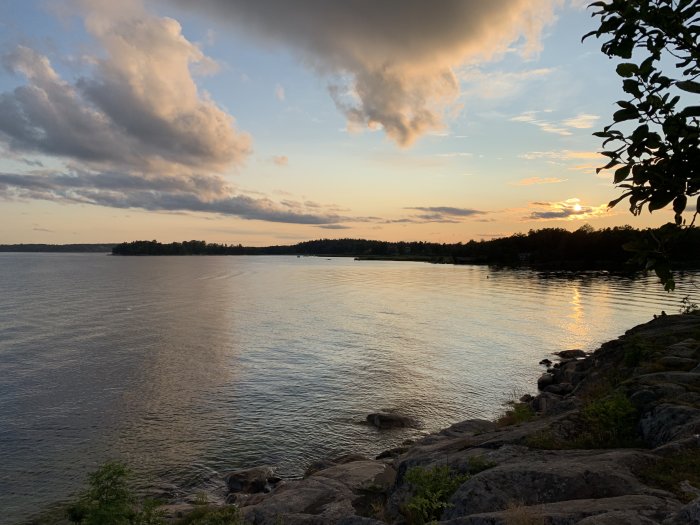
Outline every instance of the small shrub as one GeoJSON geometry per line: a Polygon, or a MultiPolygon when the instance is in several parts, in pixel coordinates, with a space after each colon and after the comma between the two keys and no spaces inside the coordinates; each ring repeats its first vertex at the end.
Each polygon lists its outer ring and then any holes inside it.
{"type": "Polygon", "coordinates": [[[654,350],[653,346],[647,341],[637,338],[635,338],[625,345],[624,352],[624,364],[628,367],[635,367],[643,362],[648,360],[652,357],[654,350]]]}
{"type": "Polygon", "coordinates": [[[158,508],[158,502],[151,500],[146,500],[139,510],[136,505],[136,498],[130,484],[131,471],[124,463],[113,461],[108,461],[88,476],[88,488],[78,501],[67,508],[67,516],[70,521],[84,525],[160,525],[164,523],[163,514],[158,508]]]}
{"type": "Polygon", "coordinates": [[[583,408],[581,412],[582,422],[584,426],[584,432],[573,444],[578,448],[608,448],[633,446],[637,444],[636,436],[637,410],[623,393],[618,391],[608,396],[590,401],[583,408]]]}
{"type": "Polygon", "coordinates": [[[508,402],[509,407],[503,415],[496,420],[496,424],[501,427],[524,423],[535,418],[535,413],[531,407],[527,403],[517,402],[508,402]]]}
{"type": "Polygon", "coordinates": [[[685,296],[682,300],[679,309],[679,313],[684,314],[691,314],[700,310],[700,306],[696,303],[690,299],[690,296],[685,296]]]}
{"type": "Polygon", "coordinates": [[[410,514],[409,519],[410,523],[423,524],[435,520],[439,520],[442,514],[449,506],[448,501],[457,488],[470,477],[466,474],[453,474],[447,465],[426,469],[422,467],[412,467],[406,474],[405,479],[413,488],[414,493],[406,507],[410,514]]]}

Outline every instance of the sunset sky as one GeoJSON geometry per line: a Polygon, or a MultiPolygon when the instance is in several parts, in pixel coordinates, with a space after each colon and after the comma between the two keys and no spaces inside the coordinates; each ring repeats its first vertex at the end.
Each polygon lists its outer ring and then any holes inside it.
{"type": "Polygon", "coordinates": [[[609,122],[616,100],[623,98],[614,63],[602,54],[595,38],[581,44],[581,36],[597,26],[581,0],[355,0],[45,1],[0,2],[0,243],[40,242],[45,243],[114,242],[141,239],[168,241],[191,239],[251,245],[286,244],[328,236],[454,242],[489,238],[545,227],[575,229],[586,223],[597,228],[628,223],[639,228],[672,220],[669,209],[632,218],[624,203],[609,211],[605,204],[619,194],[607,174],[596,175],[600,141],[590,134],[609,122]]]}

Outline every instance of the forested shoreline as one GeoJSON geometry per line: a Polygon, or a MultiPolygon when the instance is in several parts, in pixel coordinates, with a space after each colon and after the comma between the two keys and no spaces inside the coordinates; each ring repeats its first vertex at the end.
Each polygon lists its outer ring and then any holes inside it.
{"type": "Polygon", "coordinates": [[[586,225],[573,232],[558,228],[546,228],[494,239],[451,244],[423,242],[394,242],[358,239],[324,239],[302,242],[297,244],[260,247],[247,247],[240,244],[221,244],[195,240],[162,244],[156,241],[137,241],[121,243],[113,247],[112,254],[129,256],[146,255],[267,255],[338,256],[370,259],[413,260],[457,264],[486,264],[512,266],[528,265],[550,269],[635,269],[634,257],[641,252],[648,254],[658,250],[657,240],[664,239],[664,254],[672,259],[676,267],[700,267],[700,233],[696,227],[669,232],[666,228],[638,230],[628,226],[596,230],[586,225]]]}

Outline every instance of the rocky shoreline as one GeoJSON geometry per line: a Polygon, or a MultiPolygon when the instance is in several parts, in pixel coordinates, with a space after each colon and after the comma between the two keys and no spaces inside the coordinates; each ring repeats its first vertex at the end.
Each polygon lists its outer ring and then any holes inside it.
{"type": "MultiPolygon", "coordinates": [[[[589,355],[574,353],[559,355],[559,363],[543,362],[549,367],[538,382],[539,394],[515,400],[499,421],[466,420],[404,447],[386,451],[373,459],[349,455],[315,464],[301,480],[284,481],[276,477],[273,469],[265,466],[227,474],[228,503],[238,505],[242,522],[256,525],[421,523],[433,520],[440,524],[491,525],[546,524],[686,525],[700,522],[700,313],[664,316],[634,328],[589,355]]],[[[192,512],[192,506],[179,505],[165,507],[172,523],[192,512]]],[[[370,421],[380,421],[380,415],[370,414],[370,421]]]]}

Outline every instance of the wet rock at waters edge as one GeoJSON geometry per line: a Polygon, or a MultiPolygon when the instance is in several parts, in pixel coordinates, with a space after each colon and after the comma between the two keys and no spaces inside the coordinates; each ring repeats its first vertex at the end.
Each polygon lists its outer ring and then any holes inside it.
{"type": "Polygon", "coordinates": [[[544,388],[544,392],[560,395],[565,395],[571,393],[574,387],[569,383],[563,382],[565,383],[552,384],[544,388]]]}
{"type": "Polygon", "coordinates": [[[550,359],[546,359],[546,358],[539,362],[540,365],[543,365],[549,368],[551,365],[552,367],[552,362],[550,359]]]}
{"type": "Polygon", "coordinates": [[[540,377],[537,382],[537,385],[539,390],[543,390],[554,383],[554,375],[550,373],[545,373],[540,376],[540,377]]]}
{"type": "Polygon", "coordinates": [[[417,426],[417,422],[411,418],[399,414],[388,412],[370,413],[366,418],[366,421],[372,425],[380,429],[416,427],[417,426]]]}
{"type": "Polygon", "coordinates": [[[281,479],[274,475],[274,469],[269,466],[256,467],[234,471],[227,474],[224,479],[230,492],[233,493],[253,493],[270,492],[281,479]]]}
{"type": "Polygon", "coordinates": [[[567,359],[582,358],[587,356],[586,352],[582,350],[578,349],[570,349],[572,350],[567,350],[556,352],[555,351],[555,355],[559,356],[560,358],[567,359]]]}

